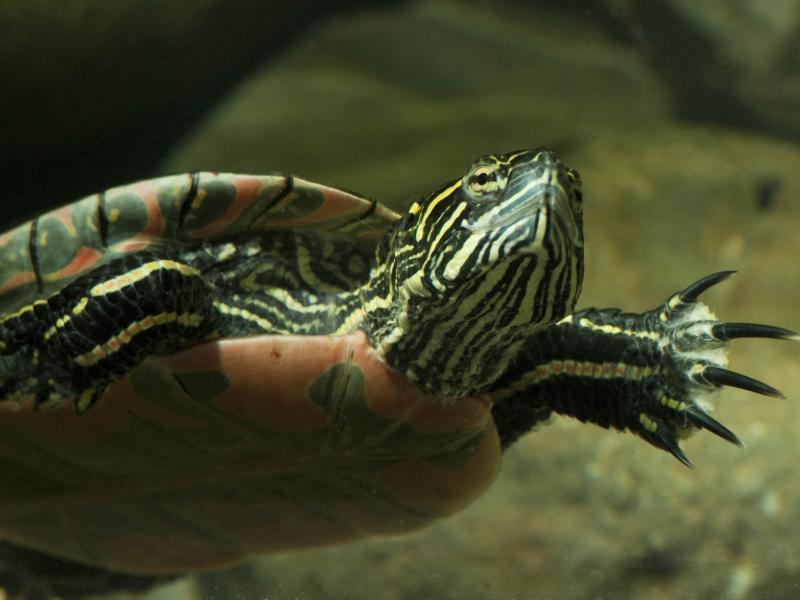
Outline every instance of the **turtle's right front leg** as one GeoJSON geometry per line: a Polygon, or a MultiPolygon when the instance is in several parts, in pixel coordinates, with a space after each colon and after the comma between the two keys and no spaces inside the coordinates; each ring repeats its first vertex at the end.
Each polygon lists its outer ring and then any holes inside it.
{"type": "Polygon", "coordinates": [[[109,383],[121,377],[150,355],[180,350],[206,339],[215,329],[215,311],[212,291],[197,269],[182,262],[149,252],[139,252],[118,258],[72,282],[49,298],[39,299],[0,319],[0,398],[21,400],[33,393],[38,407],[54,406],[73,396],[79,413],[87,410],[109,383]]]}
{"type": "Polygon", "coordinates": [[[497,388],[490,392],[494,401],[493,413],[504,448],[554,412],[603,426],[632,431],[655,446],[671,453],[688,467],[693,465],[679,446],[679,440],[695,429],[705,429],[735,444],[741,444],[736,435],[708,414],[710,395],[722,386],[737,387],[765,395],[782,396],[775,388],[743,375],[727,370],[727,342],[732,339],[746,337],[797,339],[797,334],[785,329],[757,324],[720,322],[698,298],[703,291],[727,278],[733,272],[722,272],[705,277],[672,296],[661,306],[642,314],[624,313],[616,309],[588,309],[579,311],[555,325],[532,336],[497,388]]]}

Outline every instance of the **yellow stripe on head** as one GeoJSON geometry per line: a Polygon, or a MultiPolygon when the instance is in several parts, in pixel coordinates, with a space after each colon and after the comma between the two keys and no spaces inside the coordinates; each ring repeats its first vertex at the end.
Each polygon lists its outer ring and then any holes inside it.
{"type": "Polygon", "coordinates": [[[427,221],[431,214],[440,203],[451,196],[454,191],[461,187],[462,181],[459,179],[451,185],[443,190],[430,201],[425,208],[425,211],[416,227],[416,240],[420,241],[423,239],[426,228],[427,221]]]}

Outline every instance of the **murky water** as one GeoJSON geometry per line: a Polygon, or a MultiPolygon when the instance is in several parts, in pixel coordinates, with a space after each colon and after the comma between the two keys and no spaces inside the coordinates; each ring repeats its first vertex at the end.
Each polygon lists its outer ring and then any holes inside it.
{"type": "MultiPolygon", "coordinates": [[[[325,16],[310,0],[296,11],[255,9],[244,2],[212,2],[195,14],[133,2],[115,3],[124,18],[98,2],[70,14],[41,1],[42,13],[6,8],[6,17],[35,36],[37,47],[7,41],[2,62],[10,75],[8,143],[2,214],[9,223],[34,213],[36,200],[55,205],[127,180],[185,171],[286,172],[356,190],[397,207],[463,171],[476,156],[521,147],[551,145],[584,177],[587,274],[580,306],[614,306],[642,312],[704,274],[736,268],[738,275],[707,295],[721,320],[764,322],[799,329],[800,133],[797,96],[800,2],[621,2],[585,0],[566,10],[557,2],[447,1],[376,4],[325,16]],[[58,44],[48,41],[47,27],[56,27],[58,44]]],[[[691,470],[634,437],[559,418],[529,435],[506,453],[499,478],[483,498],[455,517],[409,536],[262,558],[227,571],[182,579],[150,592],[146,599],[367,599],[726,598],[795,598],[800,584],[800,477],[797,469],[800,384],[800,348],[790,343],[747,340],[733,343],[731,368],[775,385],[787,395],[786,401],[724,390],[713,414],[745,440],[747,449],[738,449],[705,432],[682,444],[698,468],[691,470]]]]}

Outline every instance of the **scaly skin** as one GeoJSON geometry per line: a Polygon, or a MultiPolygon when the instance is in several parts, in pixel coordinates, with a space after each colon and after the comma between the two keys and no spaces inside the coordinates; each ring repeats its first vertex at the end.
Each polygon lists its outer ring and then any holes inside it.
{"type": "Polygon", "coordinates": [[[529,339],[517,362],[511,365],[499,389],[492,393],[494,418],[505,447],[554,413],[573,417],[602,426],[631,431],[655,446],[671,453],[686,466],[694,467],[679,445],[679,440],[698,428],[706,429],[732,443],[742,445],[736,435],[707,414],[712,394],[725,384],[770,396],[783,396],[777,389],[748,377],[727,370],[727,340],[745,337],[798,339],[794,332],[782,328],[746,323],[723,323],[696,297],[704,290],[730,276],[732,272],[722,272],[704,278],[672,296],[661,306],[641,314],[623,313],[616,309],[587,309],[579,311],[529,339]]]}

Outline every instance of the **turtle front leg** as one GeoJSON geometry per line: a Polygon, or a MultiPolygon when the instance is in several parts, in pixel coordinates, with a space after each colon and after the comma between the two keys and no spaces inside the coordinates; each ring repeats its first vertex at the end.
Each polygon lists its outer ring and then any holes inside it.
{"type": "Polygon", "coordinates": [[[744,375],[727,370],[727,342],[734,338],[755,337],[778,339],[799,339],[794,331],[760,324],[720,322],[698,298],[701,293],[732,275],[732,270],[709,275],[670,297],[662,306],[642,314],[624,313],[616,309],[584,309],[528,339],[518,359],[491,393],[494,401],[493,412],[504,448],[554,412],[603,426],[632,431],[658,448],[668,451],[684,464],[693,468],[692,463],[680,448],[678,441],[697,429],[705,429],[736,445],[743,445],[735,434],[708,414],[712,394],[723,386],[737,387],[760,394],[783,397],[777,389],[744,375]]]}
{"type": "Polygon", "coordinates": [[[197,269],[182,262],[147,251],[123,256],[75,280],[49,298],[39,299],[0,319],[0,399],[23,402],[32,395],[37,408],[56,406],[73,397],[78,413],[87,410],[109,383],[121,377],[151,354],[173,352],[200,342],[212,333],[218,319],[211,289],[197,269]]]}

